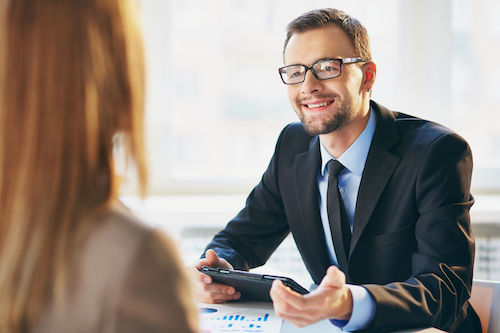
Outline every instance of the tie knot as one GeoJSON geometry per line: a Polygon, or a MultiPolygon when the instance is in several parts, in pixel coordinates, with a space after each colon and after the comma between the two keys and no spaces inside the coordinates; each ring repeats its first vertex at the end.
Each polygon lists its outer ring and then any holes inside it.
{"type": "Polygon", "coordinates": [[[338,160],[332,159],[327,163],[329,175],[330,177],[334,176],[335,178],[341,171],[341,170],[345,168],[338,160]]]}

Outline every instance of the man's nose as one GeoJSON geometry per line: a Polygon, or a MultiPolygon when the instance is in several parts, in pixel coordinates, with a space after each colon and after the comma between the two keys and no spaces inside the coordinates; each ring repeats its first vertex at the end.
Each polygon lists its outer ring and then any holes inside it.
{"type": "Polygon", "coordinates": [[[323,83],[315,77],[314,72],[313,74],[312,70],[308,70],[305,74],[305,76],[304,80],[301,84],[301,93],[306,94],[310,94],[314,92],[320,91],[323,87],[323,83]]]}

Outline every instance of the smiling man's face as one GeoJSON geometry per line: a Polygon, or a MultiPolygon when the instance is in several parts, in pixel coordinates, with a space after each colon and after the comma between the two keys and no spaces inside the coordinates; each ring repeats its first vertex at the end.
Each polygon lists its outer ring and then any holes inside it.
{"type": "MultiPolygon", "coordinates": [[[[363,78],[362,63],[357,64],[343,64],[341,69],[342,73],[339,77],[325,80],[317,80],[311,71],[307,72],[304,82],[288,86],[288,96],[291,104],[302,122],[305,129],[312,135],[326,134],[348,126],[355,118],[360,116],[362,111],[361,88],[363,78]]],[[[294,34],[290,39],[285,50],[285,65],[300,64],[308,66],[321,59],[348,58],[356,57],[353,46],[345,33],[337,25],[331,24],[324,27],[294,34]]]]}

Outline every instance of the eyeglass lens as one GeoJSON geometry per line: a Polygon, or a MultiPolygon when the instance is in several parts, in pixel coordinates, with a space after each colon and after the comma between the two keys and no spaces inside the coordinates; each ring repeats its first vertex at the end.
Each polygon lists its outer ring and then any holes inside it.
{"type": "Polygon", "coordinates": [[[322,60],[314,63],[311,67],[307,67],[303,65],[292,65],[284,67],[280,71],[280,73],[284,82],[288,84],[291,84],[303,82],[305,78],[306,71],[310,68],[315,75],[319,79],[327,79],[336,77],[340,75],[341,71],[341,61],[332,59],[327,60],[322,60]]]}

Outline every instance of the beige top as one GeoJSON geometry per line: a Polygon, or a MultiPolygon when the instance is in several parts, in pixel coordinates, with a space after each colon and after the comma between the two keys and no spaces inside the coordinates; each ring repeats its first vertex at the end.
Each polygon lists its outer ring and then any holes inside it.
{"type": "Polygon", "coordinates": [[[191,296],[190,286],[174,242],[163,234],[140,223],[129,213],[123,209],[115,209],[100,218],[96,226],[84,241],[80,251],[76,251],[74,265],[71,269],[72,284],[61,304],[50,303],[32,328],[31,332],[42,333],[121,332],[162,332],[181,333],[198,331],[198,315],[191,296]]]}

